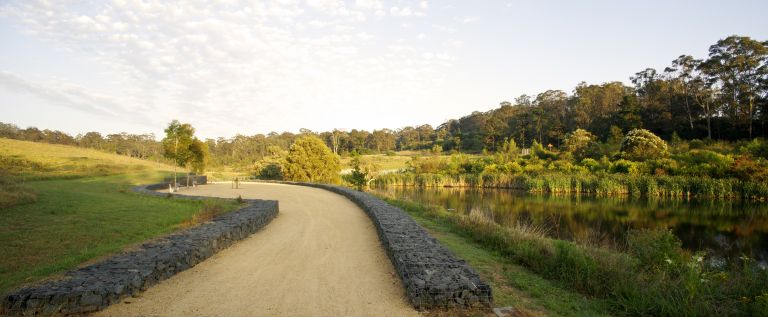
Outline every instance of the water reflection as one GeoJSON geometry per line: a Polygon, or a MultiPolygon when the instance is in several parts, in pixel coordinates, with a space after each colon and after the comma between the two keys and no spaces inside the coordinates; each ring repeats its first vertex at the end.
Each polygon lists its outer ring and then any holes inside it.
{"type": "Polygon", "coordinates": [[[670,228],[681,240],[685,248],[694,251],[704,250],[713,258],[733,259],[746,254],[764,264],[768,261],[768,204],[737,201],[712,200],[642,199],[623,197],[600,198],[588,196],[539,195],[510,190],[494,189],[393,187],[374,190],[374,193],[397,199],[411,200],[427,204],[442,206],[450,210],[505,225],[523,224],[540,227],[552,237],[590,243],[611,244],[622,241],[627,231],[632,228],[670,228]]]}

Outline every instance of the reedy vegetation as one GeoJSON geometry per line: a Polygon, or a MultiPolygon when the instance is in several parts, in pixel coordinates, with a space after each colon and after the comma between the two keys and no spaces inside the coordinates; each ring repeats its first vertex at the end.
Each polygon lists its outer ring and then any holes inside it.
{"type": "Polygon", "coordinates": [[[757,266],[752,259],[743,257],[736,262],[719,267],[712,266],[703,261],[704,254],[692,255],[682,249],[680,242],[670,231],[646,230],[632,231],[620,247],[608,248],[580,244],[546,237],[541,230],[527,226],[503,226],[481,217],[450,212],[438,207],[427,207],[411,202],[388,200],[392,204],[396,205],[411,213],[445,224],[452,231],[460,234],[549,279],[557,281],[570,288],[584,294],[606,299],[615,313],[624,315],[671,316],[761,315],[768,311],[768,271],[757,266]]]}
{"type": "Polygon", "coordinates": [[[688,197],[764,199],[768,198],[768,162],[765,157],[768,152],[768,142],[757,139],[752,141],[735,144],[717,142],[706,145],[699,141],[690,142],[675,140],[671,155],[662,154],[644,161],[629,161],[624,151],[612,151],[610,144],[594,143],[595,152],[587,151],[578,152],[571,147],[561,152],[549,151],[535,143],[529,155],[516,157],[516,153],[500,152],[494,155],[480,156],[455,155],[445,158],[435,156],[422,158],[414,157],[408,168],[401,172],[381,175],[374,180],[375,186],[458,187],[477,187],[518,189],[536,193],[615,195],[627,195],[639,197],[688,197]],[[579,160],[571,151],[582,153],[583,159],[579,160]],[[603,155],[599,160],[592,158],[603,155]]]}

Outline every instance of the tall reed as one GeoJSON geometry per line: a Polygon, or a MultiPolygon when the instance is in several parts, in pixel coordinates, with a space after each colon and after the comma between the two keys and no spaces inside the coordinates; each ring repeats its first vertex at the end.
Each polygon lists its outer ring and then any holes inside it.
{"type": "Polygon", "coordinates": [[[763,200],[768,198],[768,184],[732,179],[718,179],[706,177],[633,175],[623,174],[562,174],[558,173],[546,174],[471,174],[448,175],[427,173],[417,174],[407,172],[385,174],[374,180],[374,185],[378,187],[399,186],[426,187],[472,187],[517,189],[535,193],[576,194],[592,194],[600,196],[628,195],[638,197],[672,197],[685,198],[700,197],[726,199],[738,198],[763,200]]]}

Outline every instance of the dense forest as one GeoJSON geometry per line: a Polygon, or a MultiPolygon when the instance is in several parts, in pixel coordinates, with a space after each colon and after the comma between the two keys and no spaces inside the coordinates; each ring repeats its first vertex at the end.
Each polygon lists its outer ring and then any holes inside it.
{"type": "MultiPolygon", "coordinates": [[[[598,84],[579,83],[570,94],[560,90],[549,90],[533,96],[523,95],[511,101],[501,102],[499,107],[485,112],[474,112],[461,118],[447,121],[435,127],[428,124],[394,130],[386,129],[367,131],[363,130],[315,132],[303,129],[297,134],[286,132],[204,140],[210,150],[212,166],[249,166],[267,157],[276,156],[287,149],[299,135],[311,134],[319,136],[336,154],[383,152],[399,150],[422,150],[477,153],[484,151],[495,152],[500,150],[508,140],[513,140],[523,149],[537,143],[560,148],[567,134],[579,128],[590,132],[606,143],[616,143],[629,131],[636,128],[644,128],[665,139],[740,140],[765,137],[768,129],[768,42],[739,36],[731,36],[712,45],[706,58],[699,59],[688,55],[680,55],[662,70],[648,68],[631,75],[632,87],[617,81],[598,84]]],[[[162,156],[161,145],[152,134],[111,134],[104,136],[95,131],[73,137],[60,131],[42,130],[33,127],[22,129],[12,124],[0,123],[0,137],[87,147],[140,158],[160,160],[162,156]]]]}

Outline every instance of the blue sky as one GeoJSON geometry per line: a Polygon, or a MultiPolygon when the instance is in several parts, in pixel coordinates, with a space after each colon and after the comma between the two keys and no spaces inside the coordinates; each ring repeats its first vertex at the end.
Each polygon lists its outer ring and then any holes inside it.
{"type": "Polygon", "coordinates": [[[578,82],[599,83],[617,80],[627,82],[630,75],[649,67],[662,69],[681,53],[704,59],[708,47],[719,39],[735,34],[768,40],[768,1],[427,1],[330,0],[223,1],[216,5],[201,4],[197,1],[143,1],[115,0],[78,2],[60,1],[0,1],[0,121],[26,126],[57,129],[74,134],[94,131],[162,134],[163,126],[173,118],[192,123],[203,138],[280,131],[390,128],[427,123],[435,125],[477,110],[484,111],[522,94],[534,95],[551,88],[570,92],[578,82]]]}

